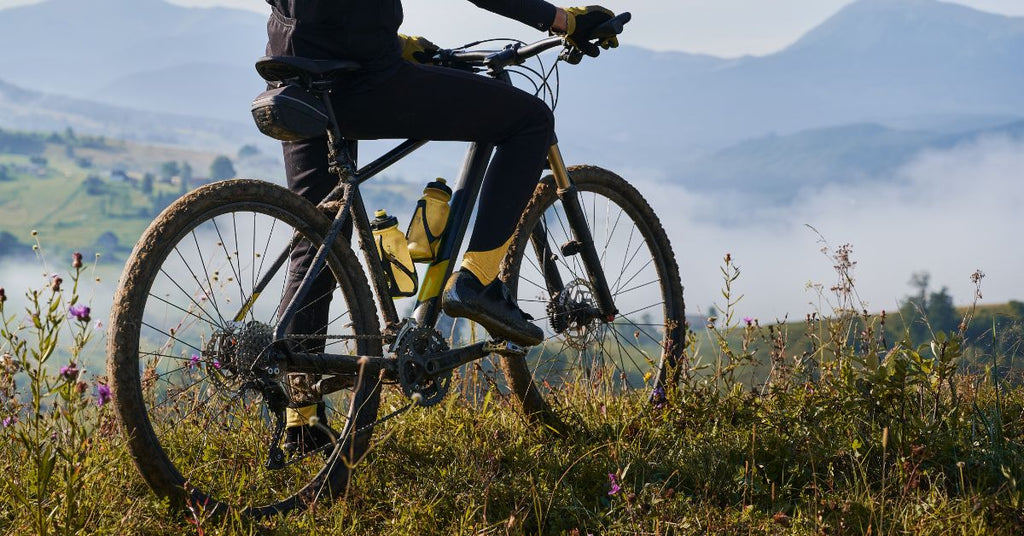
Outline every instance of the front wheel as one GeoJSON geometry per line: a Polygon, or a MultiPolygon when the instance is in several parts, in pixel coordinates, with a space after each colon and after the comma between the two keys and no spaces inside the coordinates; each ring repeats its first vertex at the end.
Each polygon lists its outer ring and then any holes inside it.
{"type": "MultiPolygon", "coordinates": [[[[284,405],[300,406],[298,386],[313,376],[283,376],[274,352],[282,343],[272,341],[290,279],[302,276],[289,271],[288,254],[319,247],[330,221],[309,202],[283,188],[261,181],[234,180],[215,183],[190,192],[166,209],[143,234],[126,265],[112,308],[107,364],[116,412],[128,435],[130,451],[145,480],[158,494],[205,508],[231,507],[255,516],[274,514],[343,493],[352,467],[368,449],[370,425],[376,417],[380,391],[375,378],[338,378],[347,387],[324,398],[326,423],[336,438],[318,452],[284,455],[284,442],[279,435],[284,405]]],[[[382,355],[379,327],[370,289],[348,244],[339,240],[330,250],[325,269],[303,311],[319,309],[328,319],[327,339],[296,326],[285,345],[339,354],[382,355]]]]}
{"type": "Polygon", "coordinates": [[[503,357],[502,364],[509,386],[531,418],[559,428],[565,426],[565,416],[573,413],[580,398],[646,389],[648,397],[658,404],[682,359],[686,328],[682,287],[671,245],[656,215],[637,190],[618,175],[598,167],[580,166],[569,169],[618,312],[614,320],[596,317],[595,287],[583,265],[582,255],[561,247],[574,239],[552,177],[546,177],[537,188],[523,216],[505,260],[501,277],[515,293],[520,306],[545,330],[546,340],[523,357],[503,357]]]}

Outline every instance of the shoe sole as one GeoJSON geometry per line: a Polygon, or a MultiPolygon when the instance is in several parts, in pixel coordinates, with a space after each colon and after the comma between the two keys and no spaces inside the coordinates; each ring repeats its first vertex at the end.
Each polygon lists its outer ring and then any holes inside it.
{"type": "Polygon", "coordinates": [[[485,328],[492,337],[503,339],[522,346],[534,346],[539,344],[543,341],[543,337],[537,338],[531,338],[525,337],[523,332],[512,329],[507,323],[491,316],[485,310],[469,307],[461,302],[447,300],[447,292],[442,299],[442,310],[450,317],[466,318],[476,322],[485,328]]]}

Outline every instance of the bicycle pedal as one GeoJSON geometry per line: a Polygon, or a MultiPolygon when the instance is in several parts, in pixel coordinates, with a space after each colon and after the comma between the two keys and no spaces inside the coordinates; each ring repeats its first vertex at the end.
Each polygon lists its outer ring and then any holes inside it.
{"type": "Polygon", "coordinates": [[[508,357],[521,357],[527,355],[527,348],[507,341],[499,340],[492,340],[484,344],[484,350],[488,352],[508,357]]]}
{"type": "Polygon", "coordinates": [[[581,251],[583,247],[583,243],[577,240],[570,240],[560,246],[560,250],[565,257],[569,257],[577,254],[581,251]]]}

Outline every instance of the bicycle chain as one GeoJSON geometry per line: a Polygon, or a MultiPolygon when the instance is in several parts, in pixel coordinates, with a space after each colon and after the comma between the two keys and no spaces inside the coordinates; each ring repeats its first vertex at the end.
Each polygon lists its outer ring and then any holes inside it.
{"type": "Polygon", "coordinates": [[[303,335],[286,335],[287,340],[310,340],[315,339],[348,340],[366,340],[379,339],[383,341],[387,341],[389,337],[388,335],[303,335]]]}

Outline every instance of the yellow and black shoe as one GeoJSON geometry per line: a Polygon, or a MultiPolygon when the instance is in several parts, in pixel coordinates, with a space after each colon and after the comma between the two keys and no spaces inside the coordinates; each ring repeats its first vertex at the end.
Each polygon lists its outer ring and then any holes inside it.
{"type": "Polygon", "coordinates": [[[498,279],[485,286],[469,270],[463,269],[449,279],[442,297],[442,307],[445,313],[452,317],[464,317],[479,323],[494,337],[524,346],[535,346],[543,340],[543,330],[531,323],[532,317],[519,308],[506,285],[498,279]]]}

